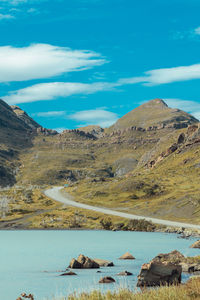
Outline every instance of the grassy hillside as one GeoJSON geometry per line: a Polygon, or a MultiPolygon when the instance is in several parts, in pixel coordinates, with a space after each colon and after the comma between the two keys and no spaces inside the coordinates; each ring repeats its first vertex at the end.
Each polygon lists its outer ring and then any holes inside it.
{"type": "Polygon", "coordinates": [[[112,127],[104,131],[99,127],[91,126],[74,130],[66,130],[60,134],[43,129],[39,130],[30,138],[31,144],[24,149],[18,150],[18,169],[15,178],[19,186],[38,186],[41,191],[47,186],[69,184],[67,192],[71,193],[77,201],[99,205],[130,212],[140,215],[153,216],[165,219],[184,221],[200,224],[199,178],[200,170],[199,144],[200,140],[200,126],[196,119],[184,112],[168,108],[162,100],[156,99],[141,106],[122,118],[118,122],[124,126],[129,126],[122,130],[116,130],[112,131],[112,127]],[[146,120],[144,125],[149,126],[151,121],[158,125],[151,127],[137,127],[142,118],[146,120]],[[135,119],[137,115],[137,126],[132,126],[135,119]],[[130,127],[129,121],[133,122],[130,127]]]}

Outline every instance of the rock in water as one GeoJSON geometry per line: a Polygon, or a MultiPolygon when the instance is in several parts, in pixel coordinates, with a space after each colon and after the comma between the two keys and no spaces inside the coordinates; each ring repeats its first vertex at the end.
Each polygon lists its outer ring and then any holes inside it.
{"type": "Polygon", "coordinates": [[[60,275],[61,276],[72,276],[77,275],[77,274],[71,271],[69,272],[67,272],[60,275]]]}
{"type": "Polygon", "coordinates": [[[88,257],[81,254],[80,254],[78,258],[77,259],[77,260],[73,258],[70,263],[69,268],[74,269],[93,269],[98,268],[100,267],[98,263],[88,257]]]}
{"type": "Polygon", "coordinates": [[[190,246],[190,248],[200,248],[200,240],[197,241],[190,246]]]}
{"type": "Polygon", "coordinates": [[[138,281],[137,286],[141,287],[148,286],[155,286],[166,285],[177,284],[181,283],[181,278],[182,268],[181,263],[185,258],[179,251],[175,250],[171,252],[166,254],[162,254],[162,253],[158,255],[152,260],[148,263],[142,265],[140,273],[138,276],[138,281]]]}
{"type": "Polygon", "coordinates": [[[126,259],[124,260],[128,259],[132,259],[132,260],[136,258],[131,254],[128,252],[127,252],[118,259],[126,259]]]}
{"type": "Polygon", "coordinates": [[[99,281],[99,283],[113,283],[116,281],[112,278],[113,277],[108,276],[101,278],[99,281]]]}
{"type": "Polygon", "coordinates": [[[73,258],[70,263],[69,266],[69,268],[74,269],[81,269],[82,268],[82,264],[75,259],[73,258]]]}
{"type": "Polygon", "coordinates": [[[111,261],[101,259],[95,258],[94,261],[99,264],[100,267],[110,267],[114,266],[114,263],[111,261]]]}
{"type": "Polygon", "coordinates": [[[129,276],[134,275],[130,272],[126,271],[123,271],[119,273],[118,272],[117,276],[129,276]]]}
{"type": "Polygon", "coordinates": [[[138,279],[137,286],[140,287],[168,285],[177,284],[181,283],[181,279],[182,267],[179,265],[171,263],[165,262],[157,262],[151,261],[150,263],[142,265],[140,273],[138,277],[138,279]]]}

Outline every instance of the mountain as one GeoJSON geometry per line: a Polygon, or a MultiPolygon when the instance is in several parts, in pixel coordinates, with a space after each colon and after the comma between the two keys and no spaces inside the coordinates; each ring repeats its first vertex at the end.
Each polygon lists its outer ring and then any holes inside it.
{"type": "Polygon", "coordinates": [[[144,128],[155,127],[159,129],[165,127],[182,128],[199,121],[187,113],[178,109],[173,109],[168,107],[166,103],[161,99],[155,99],[141,105],[128,113],[121,118],[113,125],[108,129],[108,133],[117,130],[122,130],[127,128],[133,126],[144,128]]]}
{"type": "Polygon", "coordinates": [[[16,182],[18,186],[29,187],[36,186],[42,191],[46,185],[58,185],[69,184],[68,191],[76,198],[83,202],[101,206],[112,207],[142,215],[155,216],[168,219],[200,223],[199,181],[200,171],[200,123],[191,115],[178,109],[170,109],[162,99],[154,99],[133,110],[117,121],[114,125],[107,129],[103,129],[98,126],[89,126],[71,130],[66,130],[59,134],[55,131],[43,128],[18,107],[10,107],[4,102],[0,100],[0,186],[12,185],[16,182]]]}
{"type": "Polygon", "coordinates": [[[23,123],[27,125],[30,129],[35,129],[41,127],[38,123],[33,120],[29,115],[18,106],[14,105],[12,105],[11,108],[15,114],[16,114],[19,119],[23,121],[23,123]]]}
{"type": "Polygon", "coordinates": [[[36,129],[39,125],[30,118],[29,118],[27,114],[16,107],[11,107],[2,100],[0,100],[0,186],[12,185],[16,182],[15,178],[15,174],[19,164],[18,157],[20,152],[32,146],[32,139],[34,135],[33,129],[36,129]]]}

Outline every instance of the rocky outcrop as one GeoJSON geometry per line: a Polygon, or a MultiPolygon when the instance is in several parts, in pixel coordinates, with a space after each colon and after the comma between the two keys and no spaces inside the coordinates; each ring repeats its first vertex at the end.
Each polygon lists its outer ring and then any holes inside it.
{"type": "Polygon", "coordinates": [[[70,263],[69,266],[69,268],[74,269],[96,269],[100,267],[100,265],[92,259],[88,257],[81,254],[80,254],[78,258],[76,259],[73,258],[70,263]]]}
{"type": "Polygon", "coordinates": [[[182,268],[180,265],[172,263],[167,262],[163,262],[151,261],[150,263],[144,264],[142,265],[140,273],[138,276],[138,280],[137,285],[139,287],[155,286],[168,285],[177,284],[181,283],[181,278],[182,268]]]}
{"type": "Polygon", "coordinates": [[[128,252],[126,252],[126,253],[122,255],[119,259],[128,260],[134,260],[135,258],[133,255],[128,252]]]}
{"type": "Polygon", "coordinates": [[[114,266],[114,263],[111,261],[101,259],[95,258],[94,261],[98,264],[99,264],[100,267],[110,267],[114,266]]]}
{"type": "Polygon", "coordinates": [[[40,135],[48,136],[57,135],[58,133],[56,130],[48,129],[42,127],[38,127],[37,130],[37,134],[42,134],[40,135]]]}
{"type": "Polygon", "coordinates": [[[99,283],[114,283],[115,281],[115,279],[111,278],[113,277],[108,276],[101,278],[99,281],[99,283]]]}
{"type": "Polygon", "coordinates": [[[200,240],[199,240],[195,242],[189,247],[192,248],[200,248],[200,240]]]}

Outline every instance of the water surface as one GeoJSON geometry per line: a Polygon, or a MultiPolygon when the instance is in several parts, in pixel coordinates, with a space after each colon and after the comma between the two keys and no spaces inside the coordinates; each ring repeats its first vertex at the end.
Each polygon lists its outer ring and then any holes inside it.
{"type": "MultiPolygon", "coordinates": [[[[185,255],[197,255],[200,253],[199,249],[192,249],[188,247],[193,243],[194,239],[178,239],[176,234],[133,232],[89,231],[72,231],[0,231],[0,300],[15,300],[22,292],[33,293],[36,300],[49,299],[54,296],[67,295],[75,291],[89,291],[93,289],[113,289],[119,286],[127,287],[131,289],[135,288],[138,274],[143,263],[147,262],[159,253],[163,252],[166,253],[175,249],[179,250],[185,255]],[[81,253],[92,258],[100,258],[114,261],[115,267],[105,268],[101,268],[102,274],[96,273],[97,270],[76,270],[77,276],[68,276],[60,277],[58,271],[65,270],[72,258],[77,256],[81,253]],[[100,277],[108,275],[114,277],[117,284],[105,285],[98,285],[100,277]],[[119,260],[118,258],[127,251],[131,252],[137,259],[133,261],[129,261],[119,260]],[[117,273],[124,270],[132,272],[134,276],[122,277],[116,276],[117,273]]],[[[183,275],[183,279],[186,279],[186,275],[183,275]]]]}

